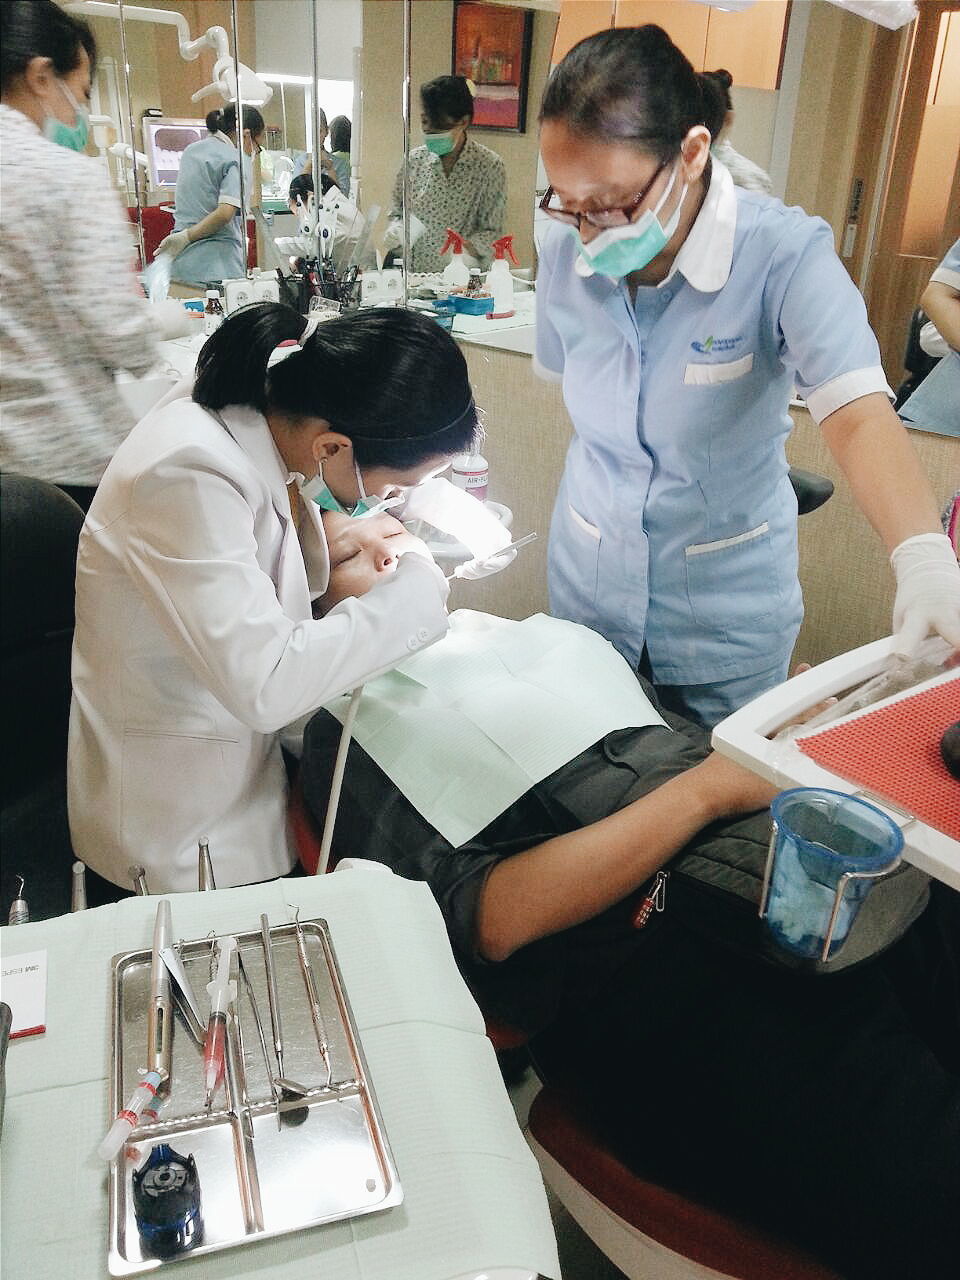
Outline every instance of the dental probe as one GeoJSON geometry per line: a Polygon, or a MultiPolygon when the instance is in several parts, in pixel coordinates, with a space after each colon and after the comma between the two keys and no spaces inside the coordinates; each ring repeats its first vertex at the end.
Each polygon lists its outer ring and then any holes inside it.
{"type": "Polygon", "coordinates": [[[151,964],[148,1026],[147,1070],[160,1072],[162,1077],[157,1093],[164,1097],[168,1096],[172,1066],[172,999],[170,975],[161,953],[172,944],[172,929],[170,903],[164,898],[158,904],[154,928],[151,964]]]}
{"type": "Polygon", "coordinates": [[[278,993],[276,971],[270,934],[269,918],[265,913],[260,915],[261,931],[271,1024],[279,1078],[284,1076],[282,1029],[278,993]]]}
{"type": "Polygon", "coordinates": [[[329,1044],[320,1006],[319,997],[306,948],[305,940],[299,918],[299,907],[295,913],[296,942],[299,960],[305,984],[320,1055],[327,1072],[327,1087],[332,1083],[332,1066],[329,1051],[329,1044]]]}
{"type": "Polygon", "coordinates": [[[496,560],[511,550],[515,551],[537,539],[537,532],[531,532],[494,552],[484,557],[466,561],[456,567],[451,574],[446,577],[448,581],[458,578],[465,578],[467,565],[475,568],[496,560]]]}

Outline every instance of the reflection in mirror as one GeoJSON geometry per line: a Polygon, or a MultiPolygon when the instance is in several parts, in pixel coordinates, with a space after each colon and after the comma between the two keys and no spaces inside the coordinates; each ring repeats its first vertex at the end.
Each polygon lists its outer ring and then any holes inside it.
{"type": "MultiPolygon", "coordinates": [[[[515,252],[522,267],[533,267],[532,217],[537,167],[537,106],[547,77],[556,28],[559,0],[511,4],[458,5],[452,0],[412,0],[411,73],[412,122],[411,137],[411,169],[426,169],[426,137],[432,134],[462,134],[497,157],[475,181],[488,189],[499,170],[507,193],[497,217],[503,221],[494,235],[481,236],[476,259],[485,268],[491,259],[489,241],[501,234],[513,234],[515,252]],[[478,88],[485,103],[505,102],[525,89],[527,108],[523,130],[478,125],[478,111],[465,130],[451,113],[456,105],[451,103],[445,119],[421,119],[420,87],[438,78],[469,70],[481,79],[478,88]],[[453,53],[455,24],[460,34],[460,57],[453,53]],[[523,41],[529,33],[528,57],[523,41]],[[526,83],[519,81],[525,71],[526,83]]],[[[433,241],[439,228],[441,246],[454,206],[440,200],[441,208],[419,207],[414,193],[412,212],[431,228],[432,236],[422,232],[424,250],[412,247],[413,270],[438,270],[450,259],[438,257],[433,241]]],[[[389,205],[395,201],[392,187],[399,169],[399,156],[386,153],[381,156],[380,196],[389,205]]],[[[378,42],[377,62],[387,62],[386,36],[378,42]]],[[[422,172],[413,185],[428,195],[430,189],[422,172]]],[[[409,247],[403,260],[412,259],[409,247]]]]}

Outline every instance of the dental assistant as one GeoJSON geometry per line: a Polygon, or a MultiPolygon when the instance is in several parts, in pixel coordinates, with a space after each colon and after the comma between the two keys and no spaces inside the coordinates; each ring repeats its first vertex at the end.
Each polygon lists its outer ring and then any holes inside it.
{"type": "Polygon", "coordinates": [[[244,105],[242,112],[242,151],[238,141],[236,103],[225,108],[210,112],[205,119],[210,136],[188,146],[183,152],[176,186],[174,231],[159,244],[157,252],[173,255],[171,278],[177,283],[199,285],[242,277],[246,270],[245,220],[242,214],[239,166],[243,161],[246,198],[250,204],[254,177],[253,157],[258,156],[266,125],[258,109],[244,105]]]}
{"type": "MultiPolygon", "coordinates": [[[[398,494],[429,479],[478,439],[477,418],[463,356],[456,344],[433,320],[404,309],[368,309],[315,326],[288,307],[262,302],[230,315],[201,350],[194,390],[177,388],[134,428],[108,466],[80,536],[68,764],[69,817],[73,849],[96,875],[127,889],[130,863],[143,864],[152,892],[195,889],[198,838],[207,836],[219,886],[261,881],[288,873],[296,860],[286,827],[287,784],[279,734],[286,725],[441,637],[447,631],[447,584],[423,544],[407,535],[394,541],[377,589],[315,618],[312,603],[328,588],[329,558],[319,512],[328,508],[361,518],[394,503],[398,494]]],[[[480,505],[442,479],[435,479],[472,508],[480,505]]]]}
{"type": "Polygon", "coordinates": [[[920,465],[890,403],[878,349],[861,297],[836,255],[829,226],[771,197],[735,187],[725,167],[711,164],[704,104],[696,72],[660,27],[648,26],[599,32],[576,45],[552,73],[542,104],[541,150],[550,186],[541,207],[559,224],[547,230],[538,272],[536,370],[561,383],[574,430],[550,530],[549,585],[552,612],[598,629],[635,665],[650,673],[667,705],[709,726],[785,676],[803,613],[797,568],[796,506],[783,447],[792,425],[787,404],[796,385],[859,503],[889,551],[898,586],[893,617],[898,649],[909,652],[931,629],[960,646],[960,572],[920,465]]]}

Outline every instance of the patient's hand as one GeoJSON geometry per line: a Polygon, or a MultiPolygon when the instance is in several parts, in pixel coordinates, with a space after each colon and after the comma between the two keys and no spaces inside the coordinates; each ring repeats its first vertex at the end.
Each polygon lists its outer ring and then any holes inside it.
{"type": "Polygon", "coordinates": [[[756,774],[723,755],[713,751],[705,760],[690,770],[686,776],[695,787],[697,797],[704,808],[706,822],[767,809],[780,790],[756,774]]]}

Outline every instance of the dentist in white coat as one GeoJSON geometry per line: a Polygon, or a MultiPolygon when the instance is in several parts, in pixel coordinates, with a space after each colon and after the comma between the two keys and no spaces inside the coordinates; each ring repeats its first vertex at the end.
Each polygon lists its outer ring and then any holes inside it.
{"type": "MultiPolygon", "coordinates": [[[[201,351],[192,399],[175,391],[132,430],[108,467],[80,536],[68,772],[71,837],[78,857],[109,885],[129,887],[129,865],[142,864],[154,893],[196,889],[198,838],[208,837],[219,887],[261,881],[288,873],[296,861],[286,828],[287,783],[279,735],[286,725],[446,633],[446,583],[421,542],[399,533],[378,589],[314,619],[312,601],[326,589],[330,565],[319,511],[332,508],[360,519],[433,477],[474,441],[479,427],[464,360],[454,341],[431,319],[400,309],[365,309],[310,330],[295,310],[263,302],[229,317],[201,351]]],[[[482,556],[504,545],[509,535],[489,516],[489,528],[477,527],[478,504],[441,479],[421,491],[439,493],[449,515],[465,503],[474,522],[472,550],[482,556]]]]}

